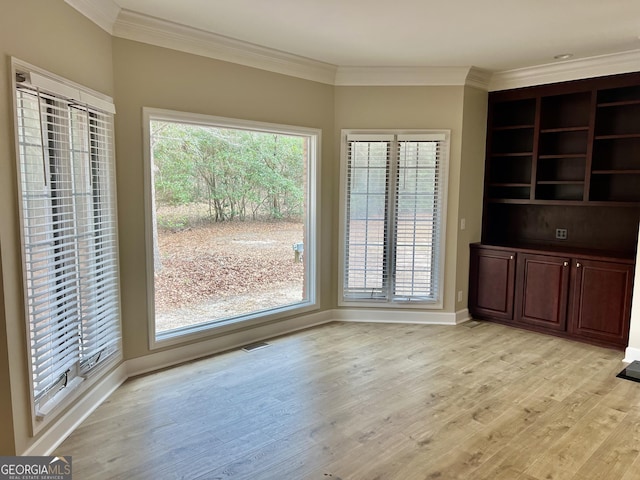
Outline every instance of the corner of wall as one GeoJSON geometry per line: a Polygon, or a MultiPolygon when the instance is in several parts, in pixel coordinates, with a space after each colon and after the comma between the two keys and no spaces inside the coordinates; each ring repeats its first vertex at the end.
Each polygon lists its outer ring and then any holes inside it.
{"type": "Polygon", "coordinates": [[[486,90],[471,86],[465,86],[463,100],[461,162],[458,220],[457,228],[458,236],[456,267],[456,311],[467,307],[468,294],[469,256],[469,244],[480,240],[482,221],[482,201],[483,189],[486,131],[486,121],[488,98],[488,94],[486,90]]]}

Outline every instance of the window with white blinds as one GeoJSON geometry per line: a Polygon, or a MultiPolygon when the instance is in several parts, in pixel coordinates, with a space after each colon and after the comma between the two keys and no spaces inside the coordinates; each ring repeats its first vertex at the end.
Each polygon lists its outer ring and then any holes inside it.
{"type": "Polygon", "coordinates": [[[33,395],[36,413],[47,411],[46,404],[66,387],[77,384],[120,351],[120,323],[113,131],[113,107],[100,98],[89,104],[93,96],[36,73],[17,71],[16,76],[16,120],[26,306],[28,321],[33,395]]]}
{"type": "Polygon", "coordinates": [[[343,180],[344,206],[342,277],[342,301],[406,302],[441,303],[444,249],[443,238],[449,145],[449,131],[430,131],[418,133],[360,134],[345,132],[343,180]]]}

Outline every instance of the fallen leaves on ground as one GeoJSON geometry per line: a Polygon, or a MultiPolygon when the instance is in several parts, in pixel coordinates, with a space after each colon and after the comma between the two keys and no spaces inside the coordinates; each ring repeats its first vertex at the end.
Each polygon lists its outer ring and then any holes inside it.
{"type": "Polygon", "coordinates": [[[251,293],[259,294],[298,281],[302,289],[304,270],[303,262],[294,262],[293,243],[303,242],[303,227],[301,223],[287,222],[229,222],[206,225],[175,232],[161,230],[158,237],[162,266],[155,279],[155,291],[156,313],[167,311],[220,298],[251,293]]]}

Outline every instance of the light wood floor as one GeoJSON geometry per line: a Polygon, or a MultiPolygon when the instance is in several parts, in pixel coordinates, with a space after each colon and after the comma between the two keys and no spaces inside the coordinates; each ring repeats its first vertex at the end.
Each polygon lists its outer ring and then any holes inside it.
{"type": "Polygon", "coordinates": [[[56,454],[73,456],[74,479],[117,479],[386,480],[560,480],[640,480],[640,384],[614,377],[624,366],[620,352],[488,323],[467,327],[335,323],[270,341],[270,347],[250,352],[236,351],[127,381],[60,446],[56,454]]]}

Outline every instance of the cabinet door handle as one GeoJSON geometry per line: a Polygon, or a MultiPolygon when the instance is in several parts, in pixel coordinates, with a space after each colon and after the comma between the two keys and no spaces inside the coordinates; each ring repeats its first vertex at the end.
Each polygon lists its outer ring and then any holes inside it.
{"type": "Polygon", "coordinates": [[[564,261],[563,266],[566,267],[570,264],[566,261],[564,261]]]}
{"type": "Polygon", "coordinates": [[[577,262],[576,265],[577,268],[580,268],[581,267],[581,263],[579,262],[577,262]]]}
{"type": "Polygon", "coordinates": [[[514,258],[514,257],[512,254],[510,257],[510,260],[513,260],[514,258]]]}

